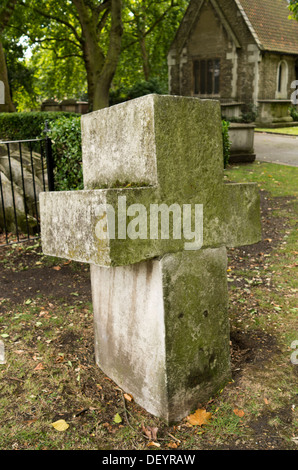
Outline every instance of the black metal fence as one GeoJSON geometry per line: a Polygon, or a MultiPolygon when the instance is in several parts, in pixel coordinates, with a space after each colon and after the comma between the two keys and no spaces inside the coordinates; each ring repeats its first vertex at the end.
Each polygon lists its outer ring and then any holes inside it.
{"type": "Polygon", "coordinates": [[[53,164],[51,138],[47,137],[28,140],[8,141],[0,141],[0,246],[23,242],[32,239],[39,238],[40,232],[39,193],[42,191],[53,191],[54,187],[53,164]]]}

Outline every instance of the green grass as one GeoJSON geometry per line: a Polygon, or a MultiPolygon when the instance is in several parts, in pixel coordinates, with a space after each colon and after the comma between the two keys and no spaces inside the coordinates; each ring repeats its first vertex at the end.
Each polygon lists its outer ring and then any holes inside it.
{"type": "Polygon", "coordinates": [[[277,134],[281,134],[298,136],[298,126],[296,127],[277,128],[276,129],[270,128],[256,128],[255,131],[258,132],[272,133],[277,134]]]}
{"type": "Polygon", "coordinates": [[[260,189],[261,189],[269,192],[271,196],[275,197],[282,196],[297,196],[298,186],[298,168],[271,163],[256,162],[252,164],[237,166],[230,166],[225,171],[225,178],[233,182],[256,182],[260,189]]]}

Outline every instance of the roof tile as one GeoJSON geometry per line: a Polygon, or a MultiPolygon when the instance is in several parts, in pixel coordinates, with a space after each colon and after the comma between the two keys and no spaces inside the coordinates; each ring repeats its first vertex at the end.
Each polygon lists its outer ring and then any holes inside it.
{"type": "Polygon", "coordinates": [[[289,18],[290,13],[287,6],[288,4],[287,0],[239,0],[264,50],[279,52],[289,53],[298,55],[298,21],[289,18]]]}

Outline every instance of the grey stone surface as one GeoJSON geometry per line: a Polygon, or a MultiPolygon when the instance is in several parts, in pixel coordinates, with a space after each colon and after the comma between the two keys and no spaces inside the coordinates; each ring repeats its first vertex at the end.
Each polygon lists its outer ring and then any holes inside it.
{"type": "Polygon", "coordinates": [[[122,388],[133,395],[134,399],[151,413],[171,423],[182,418],[198,405],[199,400],[207,400],[230,379],[229,356],[229,326],[227,308],[226,249],[222,248],[210,249],[166,255],[162,258],[140,263],[127,267],[114,267],[109,269],[91,265],[92,294],[94,311],[96,360],[100,368],[106,373],[122,388]]]}

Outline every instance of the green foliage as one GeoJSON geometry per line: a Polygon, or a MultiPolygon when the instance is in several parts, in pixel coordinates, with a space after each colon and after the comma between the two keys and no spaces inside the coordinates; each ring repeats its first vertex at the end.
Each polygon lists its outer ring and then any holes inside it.
{"type": "Polygon", "coordinates": [[[290,108],[290,114],[294,121],[298,121],[298,108],[293,106],[291,107],[290,108]]]}
{"type": "Polygon", "coordinates": [[[54,121],[61,118],[62,116],[69,117],[75,114],[72,113],[51,112],[25,112],[21,113],[0,113],[0,140],[15,140],[32,139],[41,137],[46,121],[54,121]]]}
{"type": "Polygon", "coordinates": [[[49,123],[50,129],[48,134],[52,141],[52,147],[55,167],[54,171],[55,185],[55,189],[59,191],[83,189],[82,159],[81,138],[81,117],[77,115],[72,117],[62,117],[49,123]]]}
{"type": "Polygon", "coordinates": [[[225,169],[227,165],[229,160],[230,154],[230,149],[231,143],[229,137],[229,128],[230,124],[228,121],[222,120],[222,125],[223,145],[223,151],[224,163],[224,167],[225,169]]]}
{"type": "MultiPolygon", "coordinates": [[[[71,98],[87,100],[87,90],[91,104],[94,91],[93,76],[99,76],[99,70],[91,70],[90,66],[103,61],[108,57],[110,39],[111,19],[108,7],[111,2],[99,2],[99,0],[86,0],[82,2],[63,2],[56,0],[22,0],[15,9],[10,22],[5,31],[5,43],[4,48],[9,60],[9,76],[12,92],[12,97],[18,111],[23,111],[37,108],[43,100],[51,98],[58,99],[71,98]],[[81,4],[89,26],[93,30],[87,34],[83,31],[76,5],[81,4]],[[88,64],[89,50],[93,50],[93,45],[88,42],[95,36],[100,59],[88,64]],[[20,54],[22,48],[26,54],[20,54]],[[18,44],[19,50],[15,49],[18,44]]],[[[123,31],[121,53],[112,87],[117,90],[122,87],[129,88],[142,80],[149,80],[155,77],[167,90],[168,78],[167,53],[190,0],[161,0],[157,3],[150,0],[122,0],[122,17],[123,31]]]]}
{"type": "Polygon", "coordinates": [[[181,21],[189,3],[189,0],[163,0],[152,2],[152,0],[124,0],[123,3],[124,8],[122,14],[124,29],[124,33],[122,39],[122,51],[116,73],[113,82],[116,88],[122,85],[126,87],[131,86],[135,83],[144,80],[148,80],[155,77],[164,87],[168,88],[168,75],[167,56],[170,46],[179,27],[181,21]]]}
{"type": "Polygon", "coordinates": [[[289,9],[292,13],[292,18],[298,20],[298,0],[289,0],[289,5],[288,7],[289,9]]]}
{"type": "Polygon", "coordinates": [[[147,81],[141,81],[130,87],[126,87],[122,86],[117,89],[110,92],[110,105],[114,105],[119,103],[133,99],[149,94],[153,93],[160,94],[167,94],[167,90],[159,83],[158,79],[154,78],[147,81]]]}

